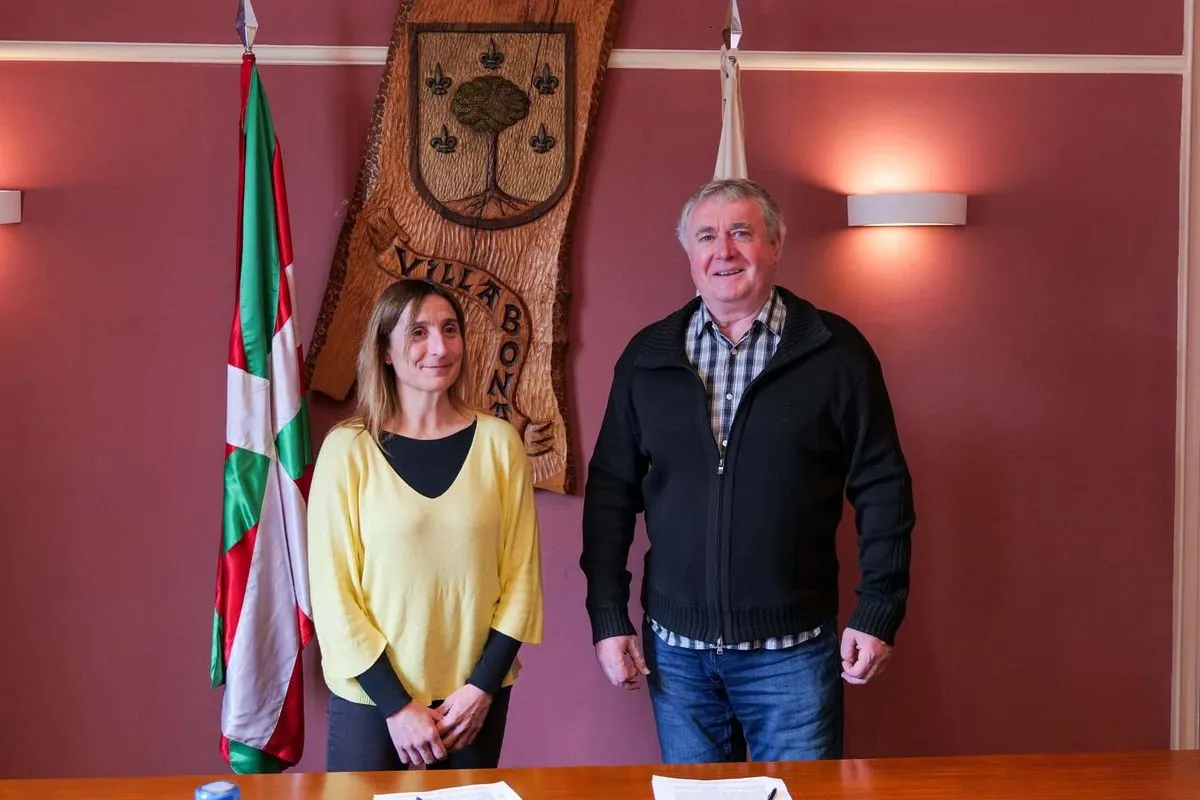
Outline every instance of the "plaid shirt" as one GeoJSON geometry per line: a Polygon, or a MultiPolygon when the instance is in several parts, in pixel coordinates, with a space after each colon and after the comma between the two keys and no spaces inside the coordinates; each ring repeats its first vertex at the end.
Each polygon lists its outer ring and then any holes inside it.
{"type": "MultiPolygon", "coordinates": [[[[786,308],[777,291],[773,290],[768,300],[744,336],[734,344],[718,329],[703,302],[691,319],[686,340],[686,354],[704,385],[711,429],[721,457],[724,458],[734,414],[748,386],[760,374],[778,347],[786,317],[786,308]]],[[[761,640],[733,643],[708,643],[671,632],[650,618],[651,629],[668,645],[689,649],[774,650],[795,646],[820,634],[820,629],[761,640]]]]}

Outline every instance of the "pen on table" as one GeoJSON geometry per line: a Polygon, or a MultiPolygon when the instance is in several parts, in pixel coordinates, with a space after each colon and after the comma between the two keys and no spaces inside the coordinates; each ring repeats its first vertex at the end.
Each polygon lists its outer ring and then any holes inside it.
{"type": "Polygon", "coordinates": [[[774,800],[777,791],[777,787],[771,790],[767,797],[767,800],[774,800]]]}

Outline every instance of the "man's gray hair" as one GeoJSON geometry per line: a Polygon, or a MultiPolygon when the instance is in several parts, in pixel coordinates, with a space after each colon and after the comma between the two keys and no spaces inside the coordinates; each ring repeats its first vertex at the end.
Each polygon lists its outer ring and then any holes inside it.
{"type": "Polygon", "coordinates": [[[757,183],[747,179],[716,179],[701,186],[684,204],[677,227],[677,236],[683,248],[688,249],[688,226],[690,215],[697,206],[710,199],[717,199],[727,202],[750,200],[757,202],[761,209],[768,240],[773,242],[779,240],[785,229],[781,213],[775,201],[765,189],[757,183]]]}

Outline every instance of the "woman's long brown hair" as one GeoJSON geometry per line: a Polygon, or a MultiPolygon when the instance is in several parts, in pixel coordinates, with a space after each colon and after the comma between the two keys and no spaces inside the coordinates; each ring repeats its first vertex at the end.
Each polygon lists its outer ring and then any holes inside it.
{"type": "MultiPolygon", "coordinates": [[[[445,299],[453,310],[465,345],[465,319],[460,305],[448,290],[433,282],[417,279],[403,279],[388,286],[378,298],[369,317],[357,360],[357,406],[355,414],[346,422],[364,427],[379,444],[386,424],[398,420],[402,412],[393,366],[386,361],[391,334],[407,311],[415,313],[426,299],[435,296],[445,299]]],[[[460,409],[465,406],[461,388],[466,370],[464,363],[449,393],[451,401],[460,409]]]]}

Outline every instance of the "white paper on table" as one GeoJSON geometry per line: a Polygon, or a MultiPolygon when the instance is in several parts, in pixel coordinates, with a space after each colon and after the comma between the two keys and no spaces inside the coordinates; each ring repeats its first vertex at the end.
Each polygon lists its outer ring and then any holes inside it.
{"type": "Polygon", "coordinates": [[[655,800],[767,800],[772,790],[776,790],[772,800],[792,800],[785,783],[780,778],[756,777],[732,779],[702,780],[669,778],[656,775],[652,777],[652,787],[655,800]]]}
{"type": "Polygon", "coordinates": [[[476,784],[435,790],[381,794],[374,795],[374,800],[522,800],[518,794],[504,781],[487,784],[476,784]]]}

